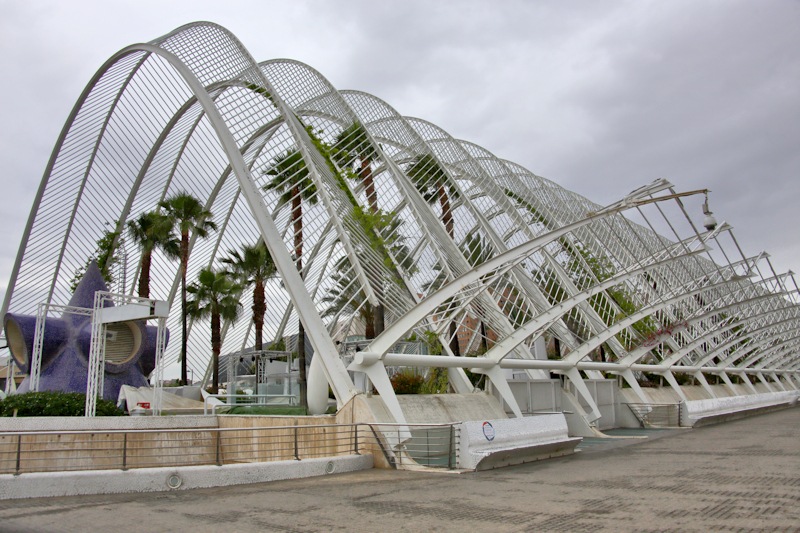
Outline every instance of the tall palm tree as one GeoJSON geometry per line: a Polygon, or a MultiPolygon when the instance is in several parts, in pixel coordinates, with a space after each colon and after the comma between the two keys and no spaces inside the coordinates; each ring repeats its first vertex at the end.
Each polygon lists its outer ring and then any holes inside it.
{"type": "Polygon", "coordinates": [[[434,157],[428,154],[415,157],[405,172],[428,203],[433,203],[438,200],[441,210],[441,220],[450,238],[454,240],[454,225],[451,206],[451,200],[457,196],[457,192],[453,186],[448,183],[447,175],[434,157]]]}
{"type": "Polygon", "coordinates": [[[127,222],[128,234],[135,244],[141,248],[140,270],[138,286],[138,297],[149,298],[150,294],[150,273],[152,254],[156,249],[160,249],[170,258],[178,258],[180,254],[179,242],[173,231],[172,221],[164,215],[155,211],[141,213],[137,218],[127,222]]]}
{"type": "Polygon", "coordinates": [[[332,156],[341,167],[357,171],[356,175],[363,184],[369,207],[370,212],[374,214],[378,212],[378,200],[372,170],[372,163],[376,156],[376,152],[361,122],[355,121],[336,136],[331,152],[332,156]]]}
{"type": "MultiPolygon", "coordinates": [[[[351,125],[344,129],[336,138],[331,153],[339,165],[355,171],[358,178],[362,182],[367,199],[370,213],[374,215],[379,213],[378,199],[372,171],[372,163],[377,153],[365,130],[364,126],[358,121],[354,121],[351,125]]],[[[371,311],[373,323],[374,334],[379,335],[385,328],[385,311],[382,303],[378,303],[371,311]]],[[[374,283],[373,289],[378,298],[382,298],[383,288],[379,283],[374,283]]]]}
{"type": "Polygon", "coordinates": [[[202,269],[197,280],[186,289],[194,297],[187,302],[186,310],[188,315],[195,319],[211,318],[212,376],[212,383],[211,394],[217,394],[219,389],[219,357],[221,349],[221,328],[222,320],[229,321],[235,321],[238,317],[241,308],[240,297],[242,287],[233,280],[228,273],[224,271],[216,272],[211,269],[202,269]]]}
{"type": "MultiPolygon", "coordinates": [[[[480,233],[473,233],[466,238],[462,244],[461,249],[470,265],[474,268],[492,257],[492,252],[488,242],[484,238],[480,233]]],[[[488,349],[488,338],[485,321],[480,320],[481,347],[484,354],[488,349]]]]}
{"type": "MultiPolygon", "coordinates": [[[[294,253],[296,266],[302,278],[303,226],[303,200],[311,204],[316,203],[316,188],[300,152],[293,148],[274,158],[269,168],[264,172],[273,178],[262,188],[266,191],[274,191],[280,194],[279,201],[280,205],[290,205],[291,210],[290,214],[294,233],[294,253]]],[[[298,353],[300,402],[303,407],[307,407],[307,393],[305,343],[305,334],[303,322],[299,319],[298,330],[297,347],[298,353]]]]}
{"type": "Polygon", "coordinates": [[[375,309],[366,298],[359,284],[351,274],[351,265],[348,257],[344,257],[337,262],[332,279],[335,284],[328,291],[322,302],[329,305],[320,316],[325,317],[336,316],[342,313],[353,314],[357,312],[365,325],[364,335],[368,339],[373,339],[376,335],[374,316],[375,309]]]}
{"type": "Polygon", "coordinates": [[[228,272],[233,277],[244,287],[253,286],[252,318],[255,331],[255,340],[254,349],[260,352],[263,348],[263,341],[262,334],[266,309],[265,288],[265,282],[275,274],[276,268],[273,260],[264,242],[260,241],[257,245],[244,245],[241,250],[230,250],[227,257],[221,261],[228,265],[228,272]]]}
{"type": "MultiPolygon", "coordinates": [[[[449,237],[454,241],[454,224],[451,205],[451,199],[457,197],[457,192],[453,186],[448,183],[447,175],[434,157],[429,154],[424,154],[414,158],[405,172],[428,203],[439,202],[442,222],[449,237]]],[[[450,348],[455,355],[460,355],[460,348],[457,333],[457,327],[456,323],[450,323],[450,348]]]]}
{"type": "Polygon", "coordinates": [[[185,192],[181,192],[163,201],[159,205],[177,230],[180,235],[181,308],[182,328],[181,361],[181,384],[187,384],[187,326],[186,303],[186,278],[189,256],[189,236],[191,231],[196,237],[206,238],[210,232],[217,229],[212,219],[213,215],[197,198],[185,192]]]}

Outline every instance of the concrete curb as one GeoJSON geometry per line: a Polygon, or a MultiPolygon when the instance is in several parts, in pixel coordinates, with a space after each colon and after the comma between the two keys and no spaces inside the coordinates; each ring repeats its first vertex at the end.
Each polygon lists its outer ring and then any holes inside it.
{"type": "Polygon", "coordinates": [[[302,478],[369,469],[373,468],[373,458],[371,454],[332,457],[259,463],[247,463],[217,466],[213,465],[123,470],[102,470],[67,472],[8,474],[0,475],[0,499],[14,499],[119,493],[131,493],[169,491],[237,485],[302,478]]]}

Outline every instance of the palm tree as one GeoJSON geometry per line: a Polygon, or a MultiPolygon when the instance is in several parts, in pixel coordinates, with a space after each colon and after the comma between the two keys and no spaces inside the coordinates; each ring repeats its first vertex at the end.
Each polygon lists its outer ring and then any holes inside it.
{"type": "Polygon", "coordinates": [[[141,248],[140,270],[138,288],[138,297],[149,298],[150,294],[150,273],[152,254],[156,249],[160,249],[170,258],[177,258],[180,254],[179,242],[173,231],[172,221],[164,215],[155,211],[141,213],[136,219],[127,221],[128,236],[141,248]]]}
{"type": "Polygon", "coordinates": [[[365,338],[370,339],[375,338],[376,334],[374,315],[375,309],[367,299],[357,281],[351,274],[351,265],[348,257],[344,257],[337,262],[332,279],[335,284],[328,290],[327,295],[321,299],[323,303],[329,304],[321,316],[324,317],[337,316],[342,313],[353,314],[357,312],[365,325],[365,338]]]}
{"type": "MultiPolygon", "coordinates": [[[[316,188],[310,176],[304,160],[298,150],[292,149],[274,158],[270,167],[264,172],[273,178],[262,188],[266,191],[274,191],[280,194],[279,201],[281,205],[291,205],[290,213],[294,234],[294,255],[297,268],[302,278],[303,224],[303,215],[302,206],[304,200],[312,204],[316,203],[316,188]]],[[[303,407],[307,407],[307,393],[304,327],[302,320],[299,320],[298,329],[297,347],[298,353],[300,402],[303,407]]]]}
{"type": "Polygon", "coordinates": [[[262,334],[266,309],[265,288],[265,282],[275,274],[276,268],[272,258],[264,242],[260,241],[257,245],[244,245],[240,251],[230,250],[227,258],[222,259],[223,263],[229,265],[227,272],[238,280],[243,288],[253,286],[253,302],[252,306],[255,335],[254,349],[260,352],[263,348],[262,334]]]}
{"type": "MultiPolygon", "coordinates": [[[[488,242],[484,239],[482,235],[478,233],[473,233],[466,238],[462,244],[461,249],[465,256],[468,262],[472,267],[476,267],[492,257],[492,252],[488,242]]],[[[485,321],[480,320],[481,347],[484,354],[488,349],[488,339],[485,321]]]]}
{"type": "Polygon", "coordinates": [[[378,212],[378,201],[372,171],[372,162],[376,156],[376,152],[363,126],[360,122],[355,121],[341,132],[336,138],[330,154],[342,168],[356,169],[358,178],[362,181],[367,199],[370,211],[373,215],[378,212]]]}
{"type": "Polygon", "coordinates": [[[181,307],[182,329],[181,360],[181,384],[187,384],[187,326],[186,303],[186,278],[189,256],[189,235],[192,231],[196,237],[206,238],[209,232],[217,229],[212,219],[212,213],[206,209],[198,199],[187,193],[181,192],[163,201],[159,204],[180,234],[181,307]]]}
{"type": "Polygon", "coordinates": [[[445,172],[433,156],[428,153],[415,158],[405,172],[428,203],[433,203],[438,200],[441,210],[441,220],[450,238],[454,240],[454,226],[451,205],[451,199],[457,197],[458,193],[454,187],[449,183],[445,172]]]}
{"type": "Polygon", "coordinates": [[[187,290],[193,297],[186,305],[187,314],[194,319],[202,319],[210,317],[211,321],[212,377],[212,384],[211,393],[216,394],[219,389],[219,357],[221,349],[221,321],[235,321],[238,317],[241,308],[240,297],[242,287],[233,280],[228,273],[224,271],[216,272],[211,269],[204,269],[199,273],[198,280],[190,285],[187,290]]]}
{"type": "MultiPolygon", "coordinates": [[[[434,157],[428,153],[415,157],[405,172],[428,203],[433,203],[438,200],[441,210],[441,219],[449,237],[454,241],[454,224],[451,206],[451,198],[457,197],[457,192],[453,186],[448,183],[447,175],[434,157]]],[[[451,349],[456,356],[460,355],[460,348],[457,335],[457,326],[454,322],[450,324],[451,349]]]]}
{"type": "MultiPolygon", "coordinates": [[[[378,199],[372,171],[372,161],[376,156],[376,152],[362,124],[355,120],[351,125],[344,129],[336,138],[331,152],[333,157],[340,166],[351,169],[356,168],[356,176],[360,179],[364,187],[370,213],[376,216],[379,212],[378,199]]],[[[376,336],[382,333],[385,328],[385,312],[383,304],[379,303],[372,310],[373,323],[372,328],[376,336]]],[[[373,289],[378,297],[382,298],[383,288],[379,283],[375,283],[373,289]]]]}

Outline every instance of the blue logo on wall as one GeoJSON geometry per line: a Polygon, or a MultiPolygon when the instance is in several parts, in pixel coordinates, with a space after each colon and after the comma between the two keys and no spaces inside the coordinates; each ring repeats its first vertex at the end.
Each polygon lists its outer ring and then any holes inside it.
{"type": "Polygon", "coordinates": [[[482,427],[483,433],[487,441],[492,441],[495,437],[495,430],[489,421],[484,422],[482,427]]]}

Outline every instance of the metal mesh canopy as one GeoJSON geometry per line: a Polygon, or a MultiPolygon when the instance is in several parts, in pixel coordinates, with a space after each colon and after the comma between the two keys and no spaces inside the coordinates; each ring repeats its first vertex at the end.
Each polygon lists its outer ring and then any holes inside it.
{"type": "MultiPolygon", "coordinates": [[[[431,122],[402,116],[380,99],[362,92],[337,90],[316,70],[290,59],[257,63],[233,35],[212,23],[186,25],[157,40],[124,48],[102,66],[78,100],[53,151],[26,228],[2,310],[33,314],[39,302],[68,302],[71,281],[96,251],[96,242],[111,230],[124,237],[126,224],[177,192],[189,192],[211,211],[218,230],[205,239],[192,237],[187,276],[192,281],[204,267],[221,268],[228,253],[264,239],[280,274],[268,281],[264,341],[277,341],[297,333],[299,319],[340,405],[357,391],[339,354],[348,335],[363,335],[382,316],[376,337],[359,353],[349,369],[366,372],[397,418],[402,418],[387,380],[384,365],[450,366],[451,387],[461,393],[473,391],[463,367],[484,373],[515,412],[520,413],[505,384],[503,369],[514,368],[536,378],[555,372],[567,375],[581,390],[581,376],[622,375],[637,389],[635,372],[653,372],[673,381],[673,374],[736,376],[745,381],[798,381],[798,296],[793,276],[775,274],[766,254],[746,258],[727,223],[709,230],[697,225],[694,206],[705,191],[682,193],[662,179],[632,192],[613,205],[602,207],[474,144],[455,139],[431,122]],[[439,340],[443,356],[393,353],[396,344],[412,337],[439,340]],[[559,341],[548,357],[532,348],[541,336],[559,341]]],[[[157,250],[152,257],[150,297],[175,302],[180,284],[179,263],[157,250]]],[[[134,293],[139,273],[139,250],[117,237],[119,264],[113,291],[134,293]]],[[[195,321],[188,330],[188,364],[196,370],[206,370],[210,356],[208,321],[195,321]]],[[[254,334],[249,312],[223,327],[223,354],[252,347],[254,334]]],[[[174,335],[165,358],[168,365],[179,357],[180,313],[172,312],[169,326],[174,335]]],[[[243,309],[252,307],[252,294],[243,292],[243,309]]]]}

